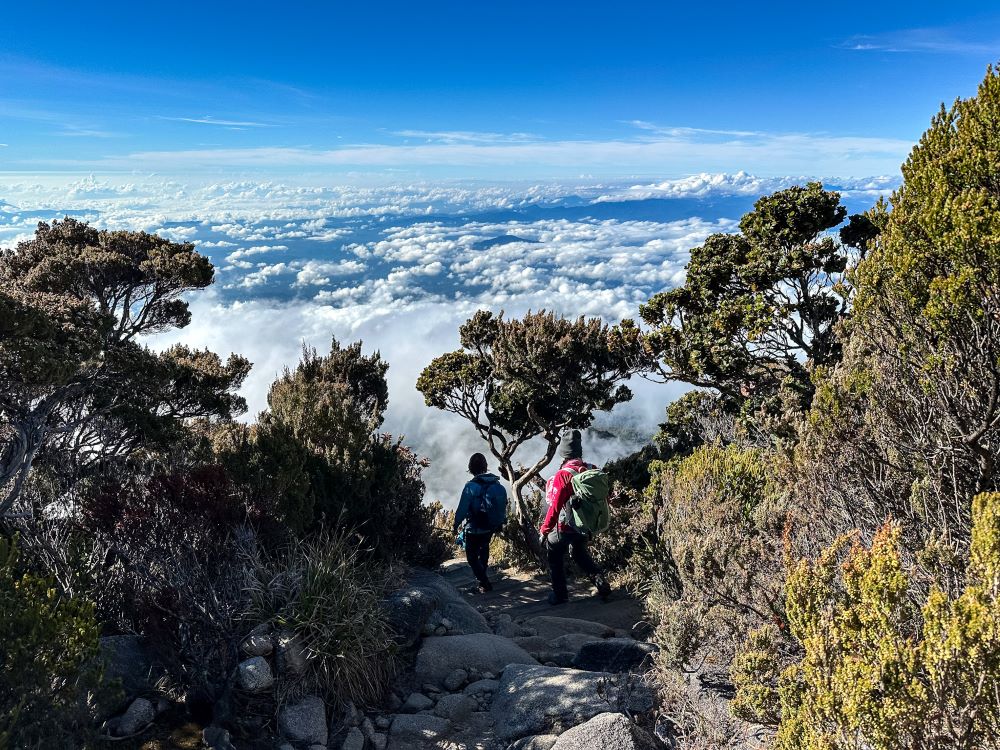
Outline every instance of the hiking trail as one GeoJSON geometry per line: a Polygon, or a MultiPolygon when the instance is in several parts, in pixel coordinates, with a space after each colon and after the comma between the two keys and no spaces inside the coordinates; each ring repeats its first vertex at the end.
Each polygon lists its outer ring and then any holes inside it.
{"type": "Polygon", "coordinates": [[[412,655],[412,665],[398,677],[386,706],[376,714],[347,716],[331,737],[330,746],[356,750],[572,750],[594,749],[641,750],[670,747],[654,737],[650,720],[655,703],[653,690],[641,675],[651,667],[654,647],[641,638],[646,632],[641,602],[617,591],[604,602],[583,579],[571,584],[569,603],[553,606],[545,601],[550,589],[547,577],[512,571],[491,572],[494,590],[484,594],[476,592],[474,577],[465,561],[456,559],[444,564],[438,573],[413,570],[404,586],[388,599],[390,615],[403,647],[412,655]]]}

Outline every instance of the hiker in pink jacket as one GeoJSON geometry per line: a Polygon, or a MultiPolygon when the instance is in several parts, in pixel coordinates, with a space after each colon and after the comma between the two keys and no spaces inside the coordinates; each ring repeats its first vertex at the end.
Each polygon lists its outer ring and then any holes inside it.
{"type": "Polygon", "coordinates": [[[547,512],[540,528],[540,542],[546,551],[553,592],[547,598],[552,606],[568,602],[568,595],[565,570],[565,555],[570,550],[574,561],[589,576],[603,598],[607,598],[612,591],[601,570],[589,553],[586,536],[580,533],[567,522],[569,515],[567,506],[573,494],[572,479],[575,474],[593,467],[582,460],[582,439],[578,429],[563,434],[560,446],[560,456],[563,460],[559,470],[548,482],[546,492],[547,512]]]}

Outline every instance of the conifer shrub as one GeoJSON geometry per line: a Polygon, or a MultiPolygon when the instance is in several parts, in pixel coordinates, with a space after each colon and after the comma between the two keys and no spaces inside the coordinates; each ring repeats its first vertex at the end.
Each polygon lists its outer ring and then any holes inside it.
{"type": "Polygon", "coordinates": [[[782,534],[789,516],[768,465],[770,454],[759,448],[712,444],[700,447],[687,457],[651,465],[653,480],[646,493],[659,515],[659,542],[675,563],[681,589],[679,599],[664,598],[655,617],[659,623],[656,637],[661,646],[661,659],[677,666],[693,662],[696,653],[717,668],[726,669],[744,635],[750,628],[784,620],[782,558],[782,534]]]}
{"type": "Polygon", "coordinates": [[[900,550],[901,530],[898,524],[884,525],[867,547],[853,535],[844,536],[815,559],[802,559],[789,571],[786,600],[790,631],[801,651],[801,658],[776,675],[768,653],[776,642],[767,628],[757,630],[750,638],[752,646],[736,673],[739,692],[735,712],[749,718],[777,720],[776,750],[797,750],[921,748],[929,750],[987,750],[1000,745],[1000,493],[983,493],[974,498],[967,585],[953,596],[936,586],[918,607],[911,601],[912,573],[905,568],[900,550]]]}
{"type": "Polygon", "coordinates": [[[70,748],[82,746],[94,733],[95,708],[99,695],[107,691],[101,685],[101,668],[97,660],[99,632],[92,605],[88,602],[63,595],[52,579],[22,569],[16,542],[0,536],[0,750],[27,750],[59,747],[70,748]]]}

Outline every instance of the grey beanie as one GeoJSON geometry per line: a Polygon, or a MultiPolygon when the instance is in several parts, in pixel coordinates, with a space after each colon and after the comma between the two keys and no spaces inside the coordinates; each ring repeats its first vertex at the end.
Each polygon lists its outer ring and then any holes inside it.
{"type": "Polygon", "coordinates": [[[561,436],[559,454],[563,461],[582,458],[582,447],[581,434],[579,430],[565,430],[561,436]]]}

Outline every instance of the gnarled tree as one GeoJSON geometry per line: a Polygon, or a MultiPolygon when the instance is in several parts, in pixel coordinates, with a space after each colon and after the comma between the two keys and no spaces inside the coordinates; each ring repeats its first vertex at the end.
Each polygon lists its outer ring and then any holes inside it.
{"type": "Polygon", "coordinates": [[[843,285],[848,263],[848,251],[828,232],[844,220],[846,213],[838,195],[815,182],[763,196],[740,222],[740,234],[712,234],[701,247],[692,249],[685,285],[653,296],[641,309],[642,318],[654,328],[647,337],[650,346],[660,359],[660,372],[664,377],[718,390],[726,399],[737,403],[774,393],[782,383],[808,392],[808,369],[837,360],[841,349],[833,328],[846,312],[848,301],[843,285]]]}
{"type": "Polygon", "coordinates": [[[229,417],[245,409],[245,401],[234,392],[249,371],[250,363],[234,354],[225,364],[214,353],[177,346],[157,354],[139,342],[142,336],[188,325],[190,313],[182,294],[212,283],[213,266],[189,244],[179,244],[142,232],[100,231],[74,219],[39,225],[34,238],[0,254],[0,424],[0,518],[8,513],[19,497],[32,466],[44,446],[57,447],[59,455],[84,462],[129,452],[145,441],[167,442],[184,419],[199,417],[229,417]]]}
{"type": "Polygon", "coordinates": [[[608,411],[617,404],[630,400],[633,395],[623,381],[649,367],[638,330],[629,319],[614,327],[594,318],[570,320],[548,312],[529,313],[521,319],[505,319],[503,315],[481,310],[459,328],[462,349],[437,357],[424,369],[417,383],[428,405],[457,414],[471,423],[497,459],[502,476],[511,483],[514,495],[514,509],[530,549],[537,546],[537,534],[524,495],[525,488],[553,460],[564,428],[588,428],[596,411],[608,411]],[[516,460],[517,450],[536,437],[545,443],[543,456],[523,467],[516,460]]]}

